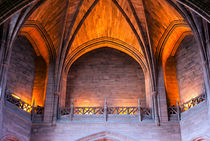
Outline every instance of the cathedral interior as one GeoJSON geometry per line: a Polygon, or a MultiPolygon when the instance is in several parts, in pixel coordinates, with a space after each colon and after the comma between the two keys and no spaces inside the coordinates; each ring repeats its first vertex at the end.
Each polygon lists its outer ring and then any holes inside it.
{"type": "Polygon", "coordinates": [[[0,0],[0,141],[7,141],[210,141],[210,0],[0,0]]]}

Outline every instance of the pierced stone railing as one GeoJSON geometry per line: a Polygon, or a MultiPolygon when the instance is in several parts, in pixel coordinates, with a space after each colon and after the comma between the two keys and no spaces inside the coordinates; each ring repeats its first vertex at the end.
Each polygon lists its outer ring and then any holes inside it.
{"type": "Polygon", "coordinates": [[[92,117],[104,118],[106,120],[110,117],[118,118],[119,117],[135,117],[136,119],[141,121],[143,119],[152,119],[152,117],[151,110],[147,108],[141,107],[139,101],[139,103],[138,107],[108,107],[105,103],[104,107],[74,107],[72,103],[70,107],[60,108],[60,116],[69,115],[71,121],[72,119],[73,121],[74,117],[84,117],[85,119],[85,116],[92,117]]]}
{"type": "Polygon", "coordinates": [[[70,108],[68,107],[63,108],[61,109],[60,107],[59,111],[60,109],[60,115],[69,115],[70,113],[70,108]]]}
{"type": "Polygon", "coordinates": [[[179,109],[180,111],[179,107],[173,106],[171,107],[169,107],[168,110],[169,120],[176,120],[180,119],[180,113],[179,109]]]}
{"type": "Polygon", "coordinates": [[[23,111],[28,113],[31,114],[31,119],[33,120],[37,118],[35,117],[39,117],[39,119],[42,118],[42,117],[44,113],[44,107],[40,107],[40,106],[35,107],[33,104],[31,107],[31,105],[23,101],[19,98],[13,94],[9,92],[6,92],[5,99],[8,102],[17,107],[23,111]]]}
{"type": "Polygon", "coordinates": [[[11,95],[13,94],[7,94],[6,96],[6,100],[14,105],[18,107],[24,111],[29,112],[29,114],[32,110],[32,106],[30,104],[26,103],[20,99],[19,99],[15,97],[11,95]]]}
{"type": "Polygon", "coordinates": [[[206,94],[202,94],[186,102],[181,105],[180,104],[180,108],[181,112],[182,112],[186,111],[195,106],[199,104],[200,103],[201,103],[206,100],[206,94]]]}
{"type": "Polygon", "coordinates": [[[73,114],[78,115],[95,115],[104,114],[104,107],[74,107],[73,114]]]}
{"type": "Polygon", "coordinates": [[[138,114],[138,107],[108,107],[108,114],[112,114],[123,115],[133,115],[138,114]]]}
{"type": "Polygon", "coordinates": [[[205,101],[206,99],[206,94],[204,94],[206,93],[202,94],[184,103],[180,105],[179,104],[179,102],[177,102],[177,104],[178,106],[172,106],[168,108],[169,120],[180,120],[181,114],[181,113],[186,111],[199,104],[205,101]]]}
{"type": "Polygon", "coordinates": [[[152,119],[152,116],[151,109],[147,108],[141,108],[141,112],[144,119],[152,119]]]}

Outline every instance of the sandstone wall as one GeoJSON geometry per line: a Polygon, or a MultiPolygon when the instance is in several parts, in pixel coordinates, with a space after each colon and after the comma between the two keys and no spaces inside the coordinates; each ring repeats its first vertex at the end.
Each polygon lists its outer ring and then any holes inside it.
{"type": "MultiPolygon", "coordinates": [[[[138,102],[138,98],[140,98],[143,106],[145,106],[145,84],[144,75],[142,70],[139,64],[132,58],[126,54],[116,50],[109,48],[102,48],[88,53],[84,55],[76,61],[70,69],[68,76],[67,87],[67,99],[74,99],[74,106],[103,106],[105,98],[107,99],[108,105],[115,106],[137,106],[138,102]]],[[[69,102],[69,100],[66,101],[69,102]]]]}
{"type": "Polygon", "coordinates": [[[35,66],[35,55],[36,55],[33,48],[30,43],[26,38],[22,36],[18,36],[14,43],[12,51],[10,63],[8,73],[7,85],[7,89],[18,96],[24,101],[30,104],[31,104],[32,95],[33,87],[34,76],[35,66]]]}
{"type": "Polygon", "coordinates": [[[177,76],[179,89],[180,95],[180,99],[181,103],[186,102],[186,101],[203,93],[204,80],[202,67],[201,64],[200,52],[199,51],[198,46],[195,40],[192,36],[187,36],[182,42],[179,47],[177,51],[175,56],[176,62],[177,76]]]}

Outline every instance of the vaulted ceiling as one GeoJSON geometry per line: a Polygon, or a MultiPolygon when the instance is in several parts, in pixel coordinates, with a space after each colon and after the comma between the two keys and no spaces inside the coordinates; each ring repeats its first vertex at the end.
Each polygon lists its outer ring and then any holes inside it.
{"type": "Polygon", "coordinates": [[[20,31],[20,34],[29,34],[34,43],[41,51],[42,56],[47,56],[41,48],[50,48],[51,52],[47,55],[53,54],[63,59],[63,63],[67,66],[67,72],[69,67],[78,57],[91,50],[101,47],[106,46],[118,49],[134,57],[146,70],[153,55],[157,58],[164,54],[170,54],[175,46],[179,43],[181,36],[191,32],[191,30],[183,18],[173,6],[166,0],[62,0],[64,1],[56,0],[47,0],[35,10],[27,20],[20,31]],[[43,45],[44,39],[46,43],[43,45]]]}

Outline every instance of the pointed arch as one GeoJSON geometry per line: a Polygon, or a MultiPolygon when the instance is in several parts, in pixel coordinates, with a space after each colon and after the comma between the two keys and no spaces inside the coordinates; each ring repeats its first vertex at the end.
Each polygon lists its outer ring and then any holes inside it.
{"type": "Polygon", "coordinates": [[[66,82],[67,74],[72,64],[81,56],[93,50],[104,47],[108,47],[116,49],[121,51],[127,54],[133,58],[138,62],[142,69],[144,73],[145,79],[145,83],[146,101],[146,105],[147,107],[151,107],[152,103],[151,104],[151,99],[150,95],[152,90],[152,80],[146,64],[146,61],[144,57],[141,52],[140,52],[135,48],[128,44],[118,39],[107,37],[101,37],[89,41],[76,48],[68,57],[64,65],[64,70],[62,78],[63,78],[60,84],[61,86],[62,84],[62,92],[61,104],[64,103],[65,99],[65,90],[66,82]]]}
{"type": "Polygon", "coordinates": [[[148,68],[147,68],[145,59],[143,55],[137,49],[130,45],[118,39],[107,37],[101,37],[89,41],[85,43],[80,46],[79,46],[74,50],[72,52],[67,58],[65,64],[65,70],[67,73],[69,69],[74,62],[81,56],[86,53],[98,48],[105,47],[110,47],[121,51],[127,54],[133,58],[139,63],[142,68],[144,72],[145,73],[146,73],[148,68]]]}
{"type": "Polygon", "coordinates": [[[15,136],[11,135],[7,135],[5,136],[0,140],[3,141],[20,141],[20,139],[19,139],[15,136]]]}
{"type": "Polygon", "coordinates": [[[103,132],[95,133],[93,134],[79,139],[75,141],[87,141],[87,140],[91,141],[95,141],[106,138],[110,139],[114,141],[120,141],[118,140],[123,141],[129,141],[127,140],[132,141],[136,141],[133,139],[128,137],[114,132],[108,131],[101,131],[103,132]]]}
{"type": "Polygon", "coordinates": [[[31,21],[29,20],[25,22],[20,31],[19,34],[20,35],[26,36],[26,37],[31,43],[38,56],[41,55],[45,60],[48,65],[51,59],[54,60],[56,53],[55,48],[52,41],[47,32],[41,24],[36,21],[31,21]]]}

